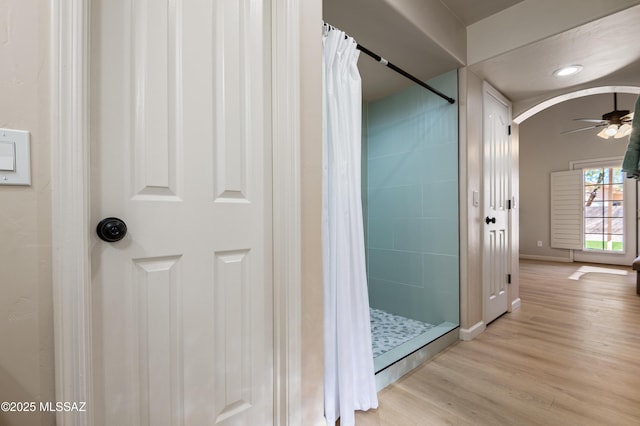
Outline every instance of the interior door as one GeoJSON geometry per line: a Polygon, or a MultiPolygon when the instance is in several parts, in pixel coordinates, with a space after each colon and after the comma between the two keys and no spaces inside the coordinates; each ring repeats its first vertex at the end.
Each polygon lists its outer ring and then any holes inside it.
{"type": "Polygon", "coordinates": [[[118,242],[94,241],[92,255],[93,407],[97,425],[168,425],[243,424],[264,425],[273,423],[273,338],[271,232],[270,47],[269,1],[231,0],[95,0],[92,5],[91,93],[92,171],[92,217],[95,223],[108,216],[124,220],[129,232],[118,242]]]}
{"type": "Polygon", "coordinates": [[[510,113],[510,106],[500,94],[487,85],[484,92],[483,168],[484,172],[483,185],[483,205],[485,214],[483,240],[483,313],[485,325],[489,323],[508,310],[508,279],[510,256],[509,214],[511,159],[509,128],[511,122],[510,113]]]}

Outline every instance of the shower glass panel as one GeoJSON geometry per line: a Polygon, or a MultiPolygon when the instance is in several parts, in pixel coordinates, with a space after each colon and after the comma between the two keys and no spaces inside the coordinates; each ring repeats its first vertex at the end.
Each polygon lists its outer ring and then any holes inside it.
{"type": "MultiPolygon", "coordinates": [[[[458,104],[449,104],[418,85],[384,98],[364,104],[363,112],[363,197],[369,295],[371,310],[374,363],[377,372],[459,326],[458,154],[458,104]]],[[[457,99],[457,72],[453,71],[430,80],[428,84],[457,99]]]]}

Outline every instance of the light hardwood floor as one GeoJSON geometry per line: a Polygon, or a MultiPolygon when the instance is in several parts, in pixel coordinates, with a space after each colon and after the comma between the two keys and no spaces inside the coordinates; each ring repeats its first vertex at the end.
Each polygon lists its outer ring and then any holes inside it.
{"type": "Polygon", "coordinates": [[[584,264],[545,263],[522,260],[520,280],[521,308],[500,318],[491,324],[484,333],[471,342],[458,342],[432,360],[379,393],[379,409],[356,414],[356,425],[601,425],[640,425],[640,299],[635,290],[635,272],[628,268],[604,265],[593,265],[627,272],[626,276],[603,273],[587,273],[577,280],[568,279],[584,264]]]}

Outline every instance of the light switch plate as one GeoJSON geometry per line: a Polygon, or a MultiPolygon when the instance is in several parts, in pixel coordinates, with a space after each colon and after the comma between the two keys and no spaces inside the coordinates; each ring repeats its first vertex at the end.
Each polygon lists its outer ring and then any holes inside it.
{"type": "Polygon", "coordinates": [[[0,143],[3,145],[0,150],[0,166],[0,185],[31,185],[30,154],[30,133],[26,131],[0,128],[0,143]],[[5,158],[13,150],[15,153],[15,158],[13,162],[13,171],[9,170],[1,170],[4,169],[10,169],[11,162],[10,158],[5,158]]]}

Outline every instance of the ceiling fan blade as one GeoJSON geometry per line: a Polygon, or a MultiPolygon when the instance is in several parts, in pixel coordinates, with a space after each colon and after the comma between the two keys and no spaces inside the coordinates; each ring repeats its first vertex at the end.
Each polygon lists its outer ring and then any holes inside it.
{"type": "Polygon", "coordinates": [[[631,112],[631,113],[624,115],[626,116],[621,117],[621,120],[632,120],[634,116],[634,112],[631,112]]]}
{"type": "Polygon", "coordinates": [[[581,121],[599,123],[606,123],[606,121],[601,119],[595,119],[581,118],[572,119],[575,121],[581,121]]]}
{"type": "Polygon", "coordinates": [[[574,133],[582,131],[587,130],[598,128],[604,126],[602,125],[594,125],[596,126],[592,126],[583,128],[561,132],[560,134],[567,134],[574,133]]]}

